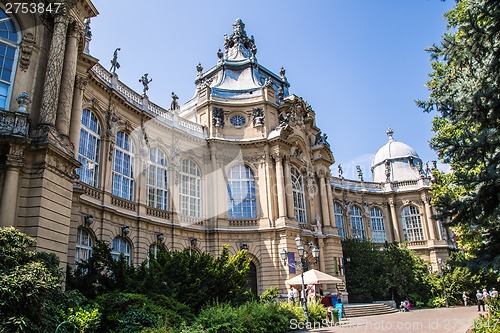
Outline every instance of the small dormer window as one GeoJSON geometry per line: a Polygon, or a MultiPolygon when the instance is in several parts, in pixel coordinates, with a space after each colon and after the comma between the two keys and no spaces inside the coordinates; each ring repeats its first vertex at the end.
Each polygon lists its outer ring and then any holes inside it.
{"type": "Polygon", "coordinates": [[[242,116],[240,115],[236,115],[230,118],[230,122],[233,126],[237,127],[241,127],[246,123],[246,119],[242,116]]]}

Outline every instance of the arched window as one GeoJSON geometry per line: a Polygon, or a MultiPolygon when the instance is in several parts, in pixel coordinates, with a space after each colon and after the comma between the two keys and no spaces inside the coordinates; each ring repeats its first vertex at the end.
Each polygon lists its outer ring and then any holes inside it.
{"type": "Polygon", "coordinates": [[[156,259],[159,252],[164,249],[163,245],[158,243],[154,243],[150,245],[148,255],[148,259],[156,259]]]}
{"type": "Polygon", "coordinates": [[[256,205],[255,182],[254,176],[252,170],[248,167],[244,165],[239,165],[234,167],[229,171],[227,179],[228,183],[227,185],[228,191],[228,218],[256,218],[256,205]]]}
{"type": "Polygon", "coordinates": [[[201,215],[201,173],[199,168],[195,162],[191,160],[183,160],[182,162],[180,175],[181,177],[181,183],[179,196],[180,208],[180,213],[187,216],[200,217],[201,215]]]}
{"type": "Polygon", "coordinates": [[[125,238],[121,237],[115,237],[112,242],[112,246],[111,253],[112,257],[114,260],[118,260],[123,253],[124,258],[126,259],[128,264],[130,264],[131,252],[131,248],[129,243],[125,238]]]}
{"type": "Polygon", "coordinates": [[[10,96],[12,92],[12,85],[17,61],[19,41],[19,35],[12,18],[11,18],[0,8],[0,109],[8,110],[9,106],[10,96]]]}
{"type": "Polygon", "coordinates": [[[134,162],[133,153],[133,147],[130,136],[123,132],[118,132],[116,136],[116,144],[114,150],[113,177],[113,195],[120,197],[127,200],[133,200],[134,196],[134,181],[133,166],[134,162]]]}
{"type": "Polygon", "coordinates": [[[362,215],[361,213],[361,209],[357,206],[356,205],[352,205],[350,209],[350,219],[352,231],[352,237],[356,239],[365,239],[365,233],[362,215]]]}
{"type": "Polygon", "coordinates": [[[167,169],[167,164],[165,155],[159,148],[154,148],[150,150],[150,159],[148,167],[148,198],[147,202],[149,206],[159,209],[166,210],[168,209],[168,192],[167,169]]]}
{"type": "Polygon", "coordinates": [[[386,236],[384,220],[382,212],[379,208],[373,207],[370,210],[370,220],[372,232],[372,241],[376,243],[385,243],[386,241],[386,236]]]}
{"type": "Polygon", "coordinates": [[[91,234],[86,230],[82,228],[78,228],[77,231],[76,247],[75,260],[76,265],[81,262],[89,259],[92,255],[92,247],[93,243],[91,234]]]}
{"type": "Polygon", "coordinates": [[[305,202],[305,195],[304,188],[303,177],[299,170],[295,167],[291,165],[291,176],[292,186],[293,200],[295,216],[296,220],[303,223],[307,222],[307,218],[305,202]]]}
{"type": "Polygon", "coordinates": [[[77,169],[81,181],[89,185],[96,187],[98,186],[99,168],[100,135],[100,128],[98,120],[94,113],[84,108],[82,115],[80,135],[78,161],[83,165],[77,169]]]}
{"type": "Polygon", "coordinates": [[[406,241],[417,241],[424,240],[424,236],[422,223],[420,214],[419,209],[415,206],[404,206],[401,214],[402,218],[402,223],[404,235],[406,241]]]}
{"type": "Polygon", "coordinates": [[[338,230],[339,236],[343,239],[345,239],[345,231],[344,227],[343,210],[341,206],[341,205],[335,202],[334,205],[334,213],[336,226],[338,230]]]}

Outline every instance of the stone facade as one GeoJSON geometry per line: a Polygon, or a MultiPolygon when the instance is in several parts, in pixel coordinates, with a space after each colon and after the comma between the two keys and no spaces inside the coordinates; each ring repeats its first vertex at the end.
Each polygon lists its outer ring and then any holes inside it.
{"type": "MultiPolygon", "coordinates": [[[[116,251],[126,253],[132,263],[139,264],[160,246],[173,250],[188,248],[217,255],[224,244],[228,244],[231,252],[246,249],[252,261],[251,287],[259,293],[272,286],[284,287],[284,281],[294,275],[292,269],[280,259],[280,250],[287,249],[291,260],[296,252],[295,238],[300,235],[305,242],[321,249],[315,268],[343,279],[341,237],[337,228],[334,202],[346,208],[355,203],[362,205],[367,230],[367,208],[373,205],[381,207],[388,240],[403,240],[398,211],[409,201],[418,206],[425,221],[425,242],[409,243],[432,260],[447,253],[440,230],[430,217],[432,208],[428,204],[428,180],[423,178],[416,184],[358,182],[332,177],[330,170],[335,161],[325,136],[317,126],[313,109],[303,98],[290,94],[284,68],[276,75],[257,62],[255,40],[247,35],[242,20],[234,22],[232,35],[224,37],[224,50],[218,52],[218,63],[206,72],[199,64],[195,97],[180,106],[173,92],[170,108],[164,108],[150,101],[147,95],[147,74],[143,77],[144,91],[140,94],[132,90],[119,80],[116,70],[119,66],[116,51],[112,70],[108,71],[89,54],[90,31],[89,22],[84,20],[98,14],[90,0],[78,0],[65,12],[50,16],[8,16],[24,37],[9,43],[17,55],[5,105],[0,111],[0,188],[1,226],[13,225],[37,239],[37,250],[55,252],[63,265],[72,264],[89,256],[92,243],[100,239],[112,244],[116,251]]],[[[352,236],[346,223],[344,236],[352,236]]],[[[345,222],[350,217],[343,211],[345,222]]]]}

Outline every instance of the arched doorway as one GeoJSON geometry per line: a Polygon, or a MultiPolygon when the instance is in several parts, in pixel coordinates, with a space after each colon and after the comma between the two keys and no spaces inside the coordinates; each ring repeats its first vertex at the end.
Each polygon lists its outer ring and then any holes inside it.
{"type": "Polygon", "coordinates": [[[252,262],[250,262],[250,268],[247,277],[247,288],[251,290],[253,294],[257,295],[258,290],[257,289],[257,269],[256,265],[252,262]]]}

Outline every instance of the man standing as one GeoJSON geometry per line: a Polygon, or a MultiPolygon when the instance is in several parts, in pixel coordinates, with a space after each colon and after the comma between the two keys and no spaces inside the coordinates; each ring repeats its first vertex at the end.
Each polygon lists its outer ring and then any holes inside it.
{"type": "Polygon", "coordinates": [[[483,293],[479,290],[477,290],[476,297],[477,299],[478,311],[480,311],[480,307],[482,306],[484,312],[485,310],[484,300],[483,293]]]}

